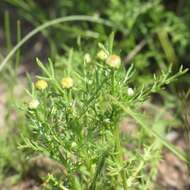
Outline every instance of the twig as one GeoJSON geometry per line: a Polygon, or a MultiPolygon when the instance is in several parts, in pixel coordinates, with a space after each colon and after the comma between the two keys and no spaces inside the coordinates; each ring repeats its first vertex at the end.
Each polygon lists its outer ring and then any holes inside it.
{"type": "Polygon", "coordinates": [[[132,61],[135,56],[139,53],[146,44],[146,40],[145,39],[143,40],[136,46],[135,47],[128,55],[125,59],[125,64],[126,64],[132,61]]]}

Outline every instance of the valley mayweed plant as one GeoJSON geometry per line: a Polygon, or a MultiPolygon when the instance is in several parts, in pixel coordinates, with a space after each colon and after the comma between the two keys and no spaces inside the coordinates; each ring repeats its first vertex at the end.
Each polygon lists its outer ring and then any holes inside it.
{"type": "Polygon", "coordinates": [[[33,150],[28,156],[39,154],[46,156],[59,163],[65,168],[66,173],[61,173],[53,172],[42,178],[47,189],[49,188],[82,190],[87,189],[91,190],[98,189],[103,189],[107,190],[114,189],[135,189],[136,187],[144,189],[150,189],[151,185],[155,178],[157,172],[156,168],[161,156],[161,152],[162,144],[175,153],[183,160],[184,157],[160,136],[159,131],[155,131],[158,121],[151,118],[150,122],[146,120],[146,113],[142,111],[141,107],[143,102],[147,100],[152,93],[159,92],[167,85],[178,77],[187,71],[181,68],[176,74],[172,74],[170,67],[168,71],[153,76],[152,83],[145,84],[144,86],[136,86],[133,82],[133,78],[135,70],[133,64],[125,71],[120,54],[112,52],[113,41],[110,40],[107,46],[100,45],[99,50],[95,53],[84,53],[80,51],[72,51],[68,57],[64,57],[65,63],[61,65],[50,61],[46,66],[37,59],[37,63],[42,71],[42,75],[37,77],[38,79],[35,84],[31,83],[31,88],[27,92],[31,98],[27,108],[27,127],[30,133],[29,137],[24,139],[25,144],[21,145],[22,148],[33,150]],[[122,132],[121,125],[121,121],[125,118],[133,120],[138,129],[134,135],[122,132]]]}

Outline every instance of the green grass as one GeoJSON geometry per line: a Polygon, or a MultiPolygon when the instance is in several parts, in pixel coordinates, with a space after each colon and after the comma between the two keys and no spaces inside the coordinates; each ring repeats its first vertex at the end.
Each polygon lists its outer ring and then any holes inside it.
{"type": "Polygon", "coordinates": [[[9,127],[3,132],[0,144],[2,148],[0,152],[0,176],[2,180],[11,175],[14,179],[12,183],[17,183],[23,179],[31,169],[35,170],[36,168],[31,168],[31,160],[39,156],[50,158],[51,162],[56,163],[64,168],[64,173],[56,168],[44,174],[36,172],[36,178],[42,182],[41,189],[69,189],[78,190],[87,189],[91,190],[112,189],[149,189],[154,188],[158,165],[162,157],[162,150],[167,149],[175,154],[180,159],[189,165],[189,158],[184,151],[177,148],[166,140],[167,133],[173,125],[183,126],[186,121],[182,117],[183,112],[181,105],[185,105],[188,101],[189,94],[184,87],[183,94],[186,98],[182,101],[176,98],[176,91],[181,83],[189,84],[188,70],[183,68],[181,61],[182,57],[186,55],[190,40],[188,33],[189,29],[186,23],[188,17],[180,18],[176,14],[165,9],[161,1],[148,1],[132,0],[127,3],[121,0],[113,1],[108,5],[98,1],[91,6],[82,0],[76,8],[74,0],[69,2],[59,0],[53,3],[56,9],[49,8],[47,12],[42,9],[41,5],[33,1],[8,0],[3,2],[4,6],[10,5],[15,7],[19,15],[36,27],[22,38],[22,21],[17,21],[16,32],[16,46],[12,42],[10,13],[6,12],[4,19],[5,38],[7,50],[6,56],[2,51],[0,58],[1,62],[0,67],[1,79],[7,86],[7,118],[6,123],[9,127]],[[42,33],[47,40],[51,50],[50,57],[47,61],[41,61],[38,57],[35,61],[42,72],[34,78],[27,73],[28,86],[20,99],[14,96],[14,90],[20,82],[17,75],[19,67],[25,54],[21,50],[24,45],[31,42],[38,33],[42,33]],[[122,132],[121,124],[124,119],[133,122],[134,132],[122,132]],[[109,58],[100,57],[100,51],[106,56],[117,55],[117,63],[111,63],[109,58]],[[17,115],[18,121],[13,123],[9,117],[13,109],[17,109],[17,115]],[[162,98],[162,102],[159,106],[150,100],[158,95],[162,98]],[[172,123],[164,116],[170,111],[174,119],[172,123]],[[100,17],[95,14],[98,6],[100,17]],[[66,16],[74,13],[83,15],[66,16]],[[43,81],[37,86],[39,80],[43,81]],[[141,111],[144,106],[146,111],[141,111]],[[177,109],[177,113],[172,112],[177,109]],[[65,86],[70,85],[67,89],[65,86]],[[35,16],[32,12],[36,12],[35,16]]]}

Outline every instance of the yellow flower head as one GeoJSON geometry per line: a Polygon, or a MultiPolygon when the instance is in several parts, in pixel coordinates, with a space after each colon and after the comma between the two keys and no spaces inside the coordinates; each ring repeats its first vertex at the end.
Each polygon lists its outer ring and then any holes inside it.
{"type": "Polygon", "coordinates": [[[117,55],[113,54],[111,55],[107,58],[106,62],[110,67],[118,69],[120,67],[121,63],[121,58],[117,55]]]}
{"type": "Polygon", "coordinates": [[[37,82],[36,80],[35,87],[39,90],[43,90],[47,88],[48,86],[47,82],[44,80],[38,80],[37,82]]]}
{"type": "Polygon", "coordinates": [[[86,53],[84,56],[84,60],[86,63],[90,63],[91,61],[91,57],[89,53],[86,53]]]}
{"type": "Polygon", "coordinates": [[[70,77],[66,77],[62,79],[61,82],[62,87],[68,89],[73,87],[73,79],[70,77]]]}
{"type": "Polygon", "coordinates": [[[37,108],[39,105],[40,104],[38,100],[36,99],[34,99],[30,101],[28,107],[31,109],[37,109],[37,108]]]}
{"type": "Polygon", "coordinates": [[[104,61],[105,60],[108,58],[108,55],[105,51],[101,50],[97,53],[97,56],[99,59],[104,61]]]}

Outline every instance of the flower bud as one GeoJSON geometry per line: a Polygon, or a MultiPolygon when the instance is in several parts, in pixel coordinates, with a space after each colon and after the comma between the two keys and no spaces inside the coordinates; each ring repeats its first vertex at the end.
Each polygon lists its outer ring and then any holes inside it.
{"type": "Polygon", "coordinates": [[[107,59],[108,55],[105,51],[101,50],[97,53],[97,57],[101,60],[103,60],[103,61],[107,59]]]}
{"type": "Polygon", "coordinates": [[[67,89],[72,88],[74,84],[73,83],[73,79],[70,77],[66,77],[62,79],[61,82],[62,87],[67,89]]]}
{"type": "Polygon", "coordinates": [[[36,99],[34,99],[30,101],[28,107],[31,109],[37,109],[37,108],[39,105],[40,104],[38,100],[36,99]]]}
{"type": "Polygon", "coordinates": [[[118,69],[120,67],[121,63],[121,58],[117,55],[113,54],[111,55],[107,58],[106,63],[112,68],[118,69]]]}
{"type": "Polygon", "coordinates": [[[90,63],[91,61],[91,57],[89,53],[87,53],[84,55],[84,59],[85,63],[90,63]]]}
{"type": "Polygon", "coordinates": [[[128,88],[127,92],[129,96],[133,96],[134,94],[134,90],[132,88],[128,88]]]}

